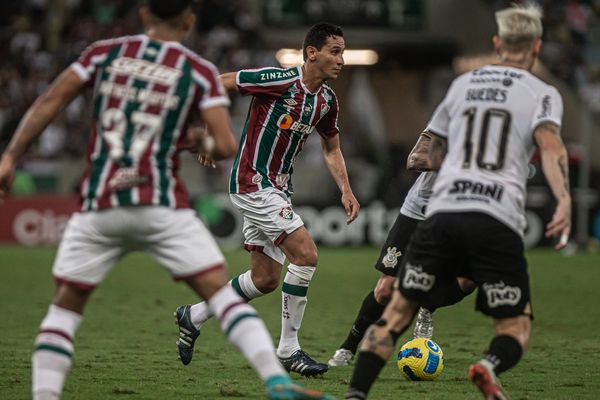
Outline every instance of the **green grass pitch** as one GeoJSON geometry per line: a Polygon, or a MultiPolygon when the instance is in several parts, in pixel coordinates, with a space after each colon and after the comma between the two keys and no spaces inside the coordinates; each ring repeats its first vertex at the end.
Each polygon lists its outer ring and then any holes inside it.
{"type": "MultiPolygon", "coordinates": [[[[225,340],[213,320],[206,325],[198,342],[194,361],[188,366],[181,365],[176,356],[175,345],[177,333],[171,314],[178,305],[197,301],[185,284],[174,284],[164,270],[148,257],[138,254],[126,257],[113,271],[92,297],[75,340],[74,366],[67,381],[64,400],[145,399],[264,399],[262,384],[241,356],[225,340]]],[[[514,399],[600,399],[600,300],[598,289],[600,282],[600,257],[596,255],[575,255],[568,258],[547,249],[528,252],[532,285],[535,318],[530,350],[517,367],[502,376],[504,386],[514,399]]],[[[0,247],[2,277],[0,284],[0,399],[13,400],[30,398],[30,355],[37,329],[53,293],[50,270],[55,248],[0,247]]],[[[375,284],[379,274],[371,267],[379,251],[374,248],[321,248],[319,268],[309,291],[309,301],[301,332],[301,345],[314,357],[325,362],[345,337],[363,297],[375,284]]],[[[480,395],[467,379],[467,366],[482,354],[493,334],[492,321],[474,311],[474,295],[458,305],[436,312],[434,338],[445,352],[445,370],[435,382],[406,382],[400,375],[391,359],[371,391],[371,399],[479,399],[480,395]]],[[[331,370],[320,379],[295,378],[307,386],[326,391],[342,399],[352,371],[351,366],[331,370]]],[[[279,337],[280,294],[276,292],[252,303],[263,317],[275,340],[279,337]]],[[[245,271],[249,258],[242,250],[226,253],[232,275],[245,271]]],[[[407,340],[410,331],[399,340],[399,346],[407,340]]]]}

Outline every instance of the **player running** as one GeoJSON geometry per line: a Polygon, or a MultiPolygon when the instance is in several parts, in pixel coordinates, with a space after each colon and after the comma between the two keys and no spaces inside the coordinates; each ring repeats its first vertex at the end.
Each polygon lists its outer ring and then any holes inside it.
{"type": "Polygon", "coordinates": [[[525,223],[524,211],[529,159],[537,145],[541,154],[543,172],[558,203],[551,221],[546,228],[546,237],[560,236],[556,249],[565,247],[570,232],[571,214],[567,153],[560,135],[563,106],[559,92],[530,73],[541,47],[542,26],[540,8],[532,4],[502,10],[496,13],[499,34],[493,40],[500,62],[461,75],[453,81],[444,99],[434,113],[427,129],[435,139],[432,148],[447,146],[447,153],[438,175],[426,214],[426,220],[420,223],[412,237],[398,275],[397,288],[381,319],[369,328],[362,345],[346,396],[347,400],[365,399],[370,388],[393,351],[397,339],[409,325],[420,305],[435,306],[444,299],[449,286],[453,285],[457,276],[467,276],[478,285],[477,309],[495,320],[495,335],[484,357],[469,367],[469,377],[487,400],[501,400],[509,398],[498,381],[498,375],[516,365],[527,348],[531,329],[532,312],[527,265],[524,255],[523,234],[525,223]]]}
{"type": "MultiPolygon", "coordinates": [[[[225,87],[253,97],[241,140],[241,144],[232,169],[229,189],[232,202],[244,216],[244,246],[251,254],[251,269],[231,280],[231,285],[241,297],[248,301],[274,291],[278,286],[284,261],[287,256],[289,262],[282,286],[282,328],[277,354],[286,369],[307,376],[320,375],[328,370],[327,364],[317,362],[301,349],[298,339],[298,335],[307,302],[307,290],[317,267],[317,249],[301,218],[293,209],[291,202],[293,165],[309,135],[315,131],[320,135],[324,159],[329,170],[341,192],[341,200],[347,214],[347,224],[357,217],[360,206],[351,189],[340,147],[337,97],[326,81],[337,78],[344,63],[343,54],[345,46],[342,29],[323,22],[314,26],[307,33],[303,44],[304,66],[284,69],[271,67],[228,73],[221,76],[225,87]]],[[[175,313],[180,327],[180,337],[177,343],[181,360],[185,365],[191,361],[194,344],[203,323],[212,315],[205,302],[189,306],[180,306],[175,313]]],[[[200,156],[203,165],[212,165],[211,159],[200,156]]]]}

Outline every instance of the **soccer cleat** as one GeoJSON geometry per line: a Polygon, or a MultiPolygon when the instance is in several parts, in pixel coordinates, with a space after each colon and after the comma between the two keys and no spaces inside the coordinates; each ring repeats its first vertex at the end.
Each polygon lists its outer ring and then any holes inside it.
{"type": "Polygon", "coordinates": [[[332,367],[343,366],[347,366],[351,364],[355,355],[348,349],[341,348],[336,350],[334,354],[328,362],[328,365],[332,367]]]}
{"type": "Polygon", "coordinates": [[[177,308],[174,314],[176,320],[175,322],[179,329],[179,337],[176,343],[177,344],[177,348],[181,361],[184,365],[188,365],[191,361],[193,356],[194,344],[201,332],[192,324],[190,312],[191,305],[185,305],[177,308]]]}
{"type": "Polygon", "coordinates": [[[329,368],[327,364],[319,363],[313,359],[306,353],[300,349],[294,352],[290,357],[284,358],[278,357],[281,363],[288,372],[292,371],[307,377],[319,375],[328,371],[329,368]]]}
{"type": "Polygon", "coordinates": [[[484,360],[477,363],[472,364],[469,369],[469,378],[478,388],[484,396],[485,400],[509,400],[509,397],[503,389],[497,377],[489,365],[488,366],[484,360]]]}
{"type": "Polygon", "coordinates": [[[273,400],[335,400],[335,398],[315,390],[307,389],[299,385],[292,382],[289,376],[277,376],[268,379],[266,382],[268,399],[273,400]]]}
{"type": "Polygon", "coordinates": [[[422,307],[421,307],[418,312],[413,332],[413,338],[420,338],[431,339],[433,335],[433,322],[432,313],[428,310],[422,307]]]}

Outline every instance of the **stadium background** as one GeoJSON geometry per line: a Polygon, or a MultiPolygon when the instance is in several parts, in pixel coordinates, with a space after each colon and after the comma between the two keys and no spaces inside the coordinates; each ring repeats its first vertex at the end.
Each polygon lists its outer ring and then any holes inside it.
{"type": "MultiPolygon", "coordinates": [[[[198,2],[198,24],[187,45],[218,65],[221,72],[256,66],[279,65],[278,49],[300,49],[306,28],[323,19],[343,26],[348,49],[368,49],[377,52],[377,61],[368,65],[346,65],[340,78],[332,82],[341,103],[342,144],[353,189],[363,207],[360,219],[346,228],[337,190],[325,167],[317,137],[311,137],[298,161],[293,178],[296,190],[294,203],[319,244],[336,246],[381,243],[415,175],[404,169],[406,156],[453,76],[494,59],[490,39],[495,30],[493,11],[510,3],[498,0],[306,0],[275,0],[229,1],[207,0],[198,2]]],[[[4,0],[0,20],[0,150],[5,147],[26,109],[63,67],[67,66],[93,40],[141,31],[137,11],[139,2],[120,0],[4,0]]],[[[558,87],[566,100],[563,134],[570,153],[571,181],[574,197],[574,242],[581,248],[596,248],[600,230],[600,213],[597,189],[600,183],[600,138],[597,132],[600,110],[600,0],[539,0],[544,9],[544,50],[534,72],[558,87]]],[[[90,122],[90,93],[75,100],[45,131],[21,163],[12,198],[0,210],[0,241],[30,245],[57,244],[69,214],[75,207],[74,195],[80,175],[90,122]]],[[[242,242],[240,216],[231,209],[225,189],[231,162],[222,162],[216,170],[201,169],[188,153],[183,158],[182,175],[189,188],[196,209],[225,247],[238,247],[242,242]]],[[[542,237],[543,225],[553,213],[552,196],[539,169],[539,160],[534,156],[535,173],[529,182],[527,246],[549,245],[542,237]]],[[[232,115],[234,128],[239,136],[250,99],[233,96],[232,115]]]]}
{"type": "MultiPolygon", "coordinates": [[[[199,25],[188,45],[216,63],[223,72],[245,67],[279,64],[275,55],[280,48],[299,48],[307,26],[320,19],[342,24],[349,49],[372,49],[378,53],[378,62],[369,66],[348,65],[333,85],[341,101],[342,144],[353,186],[363,206],[361,219],[345,228],[336,190],[323,164],[317,136],[310,139],[295,169],[296,204],[319,243],[319,271],[311,287],[301,334],[303,348],[320,360],[327,360],[345,336],[366,292],[373,288],[378,276],[371,267],[395,213],[415,176],[405,171],[405,158],[453,76],[492,57],[493,11],[509,3],[497,0],[204,0],[199,6],[199,25]]],[[[125,258],[94,294],[77,337],[74,364],[65,388],[65,400],[136,399],[264,399],[262,384],[220,333],[214,320],[205,325],[193,364],[184,368],[176,359],[174,342],[178,331],[169,318],[177,305],[198,300],[185,285],[173,285],[163,270],[147,256],[138,254],[125,258]]],[[[44,133],[22,161],[13,196],[0,207],[0,327],[0,399],[13,400],[30,398],[31,346],[55,288],[50,275],[57,242],[70,212],[76,207],[75,192],[90,124],[89,94],[76,100],[44,133]]],[[[536,319],[531,349],[518,367],[502,376],[504,387],[517,399],[598,399],[600,391],[600,349],[597,341],[600,313],[592,306],[598,302],[598,255],[571,251],[557,253],[547,247],[527,251],[536,319]]],[[[54,76],[93,40],[140,30],[134,0],[2,0],[0,11],[0,152],[5,147],[24,111],[54,76]]],[[[540,0],[545,10],[544,52],[535,72],[559,88],[566,102],[563,135],[571,153],[571,181],[575,201],[574,240],[581,249],[597,250],[600,231],[598,192],[600,169],[598,123],[600,108],[600,1],[540,0]]],[[[481,396],[466,380],[467,367],[486,348],[491,333],[489,320],[473,311],[474,295],[456,306],[437,311],[434,337],[444,350],[446,367],[440,379],[427,386],[404,381],[391,361],[372,390],[372,399],[425,398],[432,400],[476,400],[481,396]]],[[[230,211],[225,188],[230,165],[225,163],[215,170],[201,169],[188,154],[182,170],[198,211],[228,248],[226,255],[231,276],[247,270],[248,256],[241,248],[241,231],[237,214],[230,211]]],[[[538,234],[552,211],[551,195],[539,171],[529,182],[529,246],[546,246],[538,234]]],[[[331,369],[323,379],[302,380],[304,384],[343,398],[352,367],[331,369]]],[[[280,326],[281,297],[276,293],[253,302],[276,341],[280,326]]],[[[233,125],[239,136],[249,99],[233,97],[233,125]]],[[[409,339],[410,331],[399,340],[399,345],[409,339]]]]}

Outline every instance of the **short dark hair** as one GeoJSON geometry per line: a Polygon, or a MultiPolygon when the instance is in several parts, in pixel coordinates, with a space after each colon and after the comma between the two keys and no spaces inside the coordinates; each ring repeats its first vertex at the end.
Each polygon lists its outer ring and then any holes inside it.
{"type": "Polygon", "coordinates": [[[338,26],[328,23],[317,23],[310,28],[305,37],[303,44],[303,59],[306,60],[307,58],[307,52],[306,50],[308,46],[312,46],[320,50],[326,42],[328,37],[336,36],[343,37],[343,33],[342,29],[338,26]]]}
{"type": "Polygon", "coordinates": [[[146,0],[146,2],[150,12],[157,17],[161,19],[169,19],[175,17],[179,15],[187,8],[192,6],[195,0],[146,0]]]}

